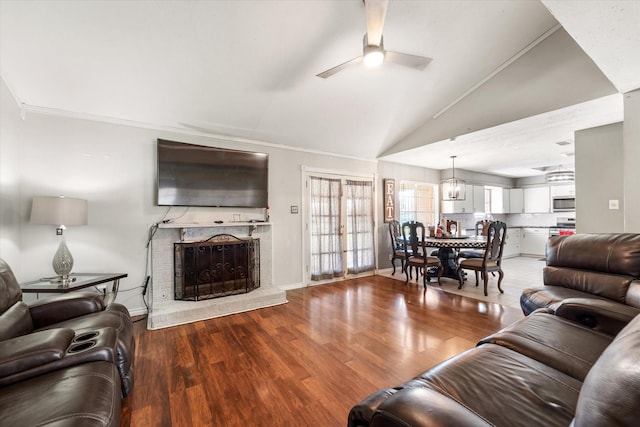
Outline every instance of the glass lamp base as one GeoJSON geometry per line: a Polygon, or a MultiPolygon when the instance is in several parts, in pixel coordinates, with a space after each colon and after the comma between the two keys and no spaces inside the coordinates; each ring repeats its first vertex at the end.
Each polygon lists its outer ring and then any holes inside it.
{"type": "Polygon", "coordinates": [[[55,281],[58,282],[62,282],[64,286],[64,284],[70,282],[69,275],[73,266],[74,261],[72,256],[67,246],[63,235],[60,240],[60,244],[53,259],[52,264],[54,270],[58,277],[55,281]]]}

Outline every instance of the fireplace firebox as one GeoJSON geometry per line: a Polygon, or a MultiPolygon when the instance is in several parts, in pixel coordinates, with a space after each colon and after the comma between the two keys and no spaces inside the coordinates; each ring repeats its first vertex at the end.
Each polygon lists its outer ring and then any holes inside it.
{"type": "Polygon", "coordinates": [[[219,234],[204,241],[192,242],[174,242],[174,299],[179,300],[196,301],[221,297],[249,292],[260,287],[259,256],[260,248],[259,239],[249,238],[240,238],[227,234],[219,234]]]}

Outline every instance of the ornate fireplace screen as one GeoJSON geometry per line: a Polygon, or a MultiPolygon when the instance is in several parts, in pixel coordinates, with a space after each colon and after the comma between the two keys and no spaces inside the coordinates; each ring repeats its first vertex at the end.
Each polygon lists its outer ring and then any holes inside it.
{"type": "Polygon", "coordinates": [[[259,239],[247,238],[240,238],[227,234],[220,234],[201,242],[184,242],[174,243],[174,281],[175,287],[174,294],[175,300],[184,300],[195,301],[220,297],[248,292],[260,286],[259,255],[260,248],[259,239]]]}

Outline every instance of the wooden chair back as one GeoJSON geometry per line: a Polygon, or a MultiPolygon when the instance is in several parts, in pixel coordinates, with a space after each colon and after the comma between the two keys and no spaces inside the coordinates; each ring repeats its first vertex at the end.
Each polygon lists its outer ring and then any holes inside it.
{"type": "Polygon", "coordinates": [[[400,242],[401,234],[400,224],[398,220],[394,220],[389,223],[389,230],[391,241],[392,249],[393,251],[397,250],[402,249],[404,245],[400,242]]]}
{"type": "Polygon", "coordinates": [[[425,227],[421,222],[409,221],[402,224],[402,232],[403,240],[405,243],[405,251],[408,258],[409,255],[416,256],[421,256],[423,247],[422,247],[425,237],[425,227]]]}
{"type": "Polygon", "coordinates": [[[485,265],[489,262],[495,262],[499,266],[501,262],[506,238],[506,234],[507,228],[505,223],[501,221],[494,221],[489,224],[487,232],[487,244],[485,252],[483,265],[485,265]]]}
{"type": "Polygon", "coordinates": [[[487,220],[481,220],[476,222],[476,236],[487,236],[489,227],[492,222],[493,221],[487,220]]]}

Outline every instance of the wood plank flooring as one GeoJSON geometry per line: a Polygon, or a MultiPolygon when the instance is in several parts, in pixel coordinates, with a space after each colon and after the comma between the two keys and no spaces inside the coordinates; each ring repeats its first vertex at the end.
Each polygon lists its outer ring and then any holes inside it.
{"type": "Polygon", "coordinates": [[[136,350],[134,391],[123,402],[121,426],[344,426],[351,407],[369,394],[383,387],[395,386],[455,354],[474,346],[479,339],[522,317],[521,310],[445,292],[431,286],[426,292],[421,285],[409,284],[382,276],[372,276],[287,292],[288,304],[150,332],[142,321],[135,324],[136,350]]]}

